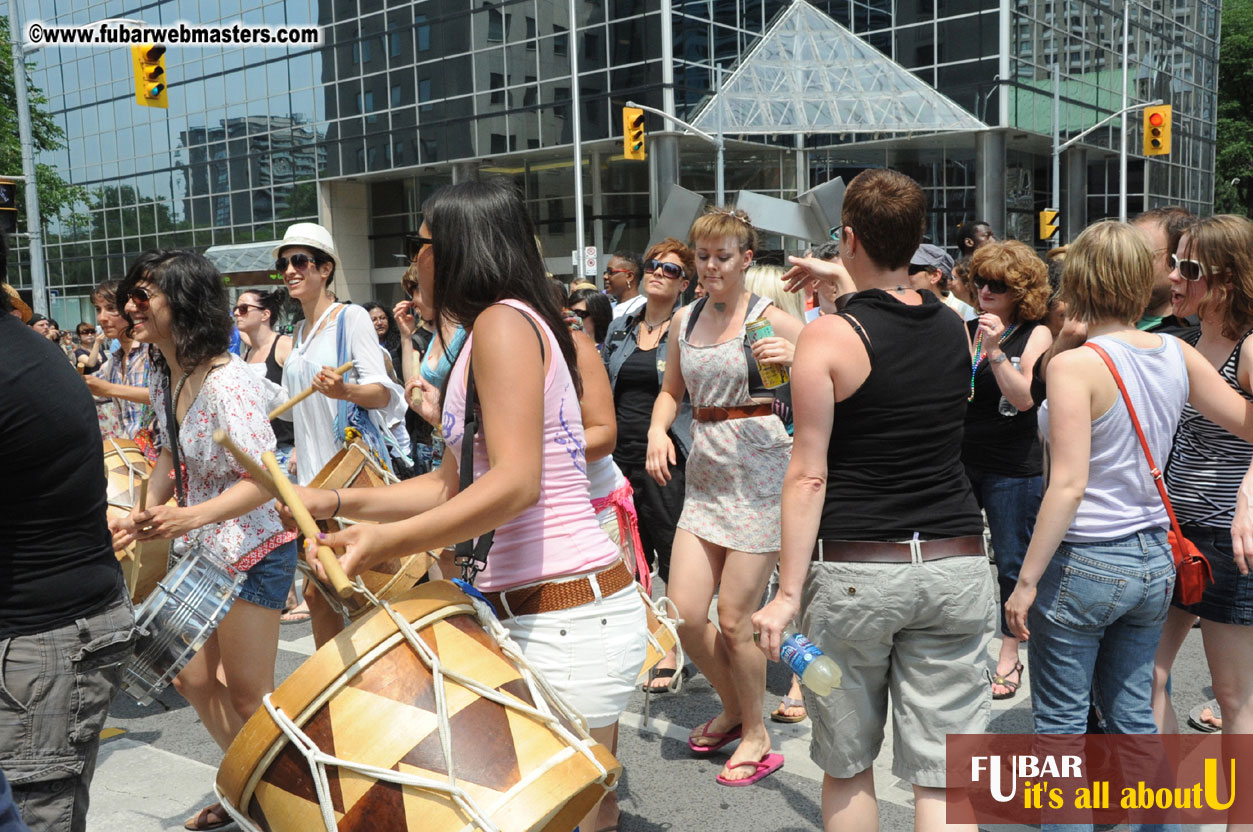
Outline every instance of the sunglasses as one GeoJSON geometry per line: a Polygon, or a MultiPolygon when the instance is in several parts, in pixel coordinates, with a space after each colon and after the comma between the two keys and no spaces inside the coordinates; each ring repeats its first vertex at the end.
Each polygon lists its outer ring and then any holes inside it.
{"type": "Polygon", "coordinates": [[[977,276],[972,279],[974,284],[979,289],[987,288],[991,293],[996,295],[1005,294],[1009,288],[1005,281],[991,280],[977,276]]]}
{"type": "Polygon", "coordinates": [[[289,264],[296,269],[302,271],[317,262],[314,257],[305,253],[297,253],[287,257],[281,256],[276,259],[275,264],[275,270],[280,273],[285,272],[289,264]]]}
{"type": "Polygon", "coordinates": [[[635,273],[631,270],[625,269],[618,269],[606,268],[604,272],[605,275],[610,276],[617,274],[633,275],[635,273]]]}
{"type": "Polygon", "coordinates": [[[908,275],[913,276],[922,273],[931,271],[930,267],[918,265],[910,265],[908,268],[908,275]]]}
{"type": "Polygon", "coordinates": [[[572,309],[571,312],[575,315],[581,319],[585,320],[593,314],[592,312],[586,309],[572,309]]]}
{"type": "Polygon", "coordinates": [[[677,264],[667,262],[663,262],[656,259],[650,259],[645,262],[644,267],[646,272],[653,273],[659,271],[666,277],[670,279],[677,280],[682,279],[684,275],[682,267],[677,264]]]}
{"type": "Polygon", "coordinates": [[[434,245],[435,239],[418,235],[408,235],[405,239],[405,246],[406,254],[411,262],[416,259],[425,245],[434,245]]]}
{"type": "Polygon", "coordinates": [[[1202,264],[1195,260],[1187,259],[1180,260],[1173,252],[1170,256],[1172,269],[1177,271],[1187,282],[1194,282],[1204,277],[1211,277],[1216,271],[1202,264]]]}
{"type": "Polygon", "coordinates": [[[138,310],[145,311],[149,308],[151,300],[155,296],[155,292],[152,292],[142,287],[133,287],[126,296],[126,299],[133,303],[138,310]]]}
{"type": "Polygon", "coordinates": [[[254,305],[244,304],[239,304],[232,309],[233,313],[237,316],[243,316],[247,314],[249,310],[262,310],[263,307],[254,305]]]}

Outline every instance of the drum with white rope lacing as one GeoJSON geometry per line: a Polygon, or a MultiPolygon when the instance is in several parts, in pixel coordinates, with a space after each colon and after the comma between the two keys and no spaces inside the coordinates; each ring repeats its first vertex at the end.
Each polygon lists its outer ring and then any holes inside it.
{"type": "MultiPolygon", "coordinates": [[[[110,519],[127,517],[139,502],[150,475],[150,467],[144,454],[135,442],[111,438],[104,440],[103,447],[107,488],[107,514],[110,519]]],[[[135,541],[115,554],[122,568],[132,601],[137,604],[147,597],[166,573],[171,545],[169,540],[152,539],[135,541]]]]}
{"type": "Polygon", "coordinates": [[[616,783],[622,767],[607,749],[593,740],[582,718],[531,668],[489,607],[450,581],[427,583],[396,602],[377,601],[378,607],[323,646],[270,695],[228,748],[215,785],[225,808],[246,832],[358,832],[481,830],[485,832],[569,832],[616,783]]]}

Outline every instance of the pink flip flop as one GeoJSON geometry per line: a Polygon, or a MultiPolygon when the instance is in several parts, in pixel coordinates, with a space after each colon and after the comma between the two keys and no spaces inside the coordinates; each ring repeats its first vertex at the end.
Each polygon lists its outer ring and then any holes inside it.
{"type": "Polygon", "coordinates": [[[709,739],[716,739],[715,743],[707,745],[701,745],[693,742],[693,738],[689,736],[689,748],[698,755],[707,755],[742,737],[742,725],[736,725],[730,731],[723,733],[709,731],[713,718],[699,728],[699,733],[693,736],[709,739]]]}
{"type": "Polygon", "coordinates": [[[730,787],[748,786],[756,783],[781,768],[784,763],[784,757],[777,753],[768,753],[758,761],[746,761],[735,765],[736,768],[744,766],[755,766],[755,773],[749,777],[736,780],[730,780],[725,778],[720,774],[715,778],[719,784],[730,787]]]}

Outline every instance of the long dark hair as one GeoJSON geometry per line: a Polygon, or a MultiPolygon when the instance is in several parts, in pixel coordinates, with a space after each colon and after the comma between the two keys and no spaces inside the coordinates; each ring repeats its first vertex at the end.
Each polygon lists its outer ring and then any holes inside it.
{"type": "Polygon", "coordinates": [[[440,188],[423,205],[424,220],[434,241],[434,285],[432,303],[436,321],[451,320],[469,330],[481,311],[506,298],[521,301],[535,310],[555,337],[580,396],[582,389],[573,340],[551,288],[536,240],[535,228],[515,187],[507,180],[469,181],[440,188]]]}
{"type": "Polygon", "coordinates": [[[613,310],[608,298],[599,289],[577,289],[570,293],[568,306],[572,307],[577,302],[584,302],[589,313],[595,329],[595,340],[598,345],[602,343],[613,318],[613,310]]]}
{"type": "MultiPolygon", "coordinates": [[[[127,336],[132,335],[133,325],[125,310],[126,300],[137,283],[145,282],[155,286],[167,299],[172,315],[172,326],[177,358],[181,371],[190,372],[204,361],[226,352],[229,348],[233,323],[228,295],[220,273],[210,261],[201,255],[189,250],[152,250],[143,253],[133,262],[117,289],[116,296],[118,311],[127,322],[127,336]]],[[[151,362],[168,376],[172,374],[160,350],[150,350],[151,362]]]]}
{"type": "Polygon", "coordinates": [[[368,313],[375,309],[382,309],[387,321],[387,329],[380,341],[381,345],[390,353],[399,353],[401,345],[401,338],[399,330],[391,311],[383,305],[373,301],[369,301],[362,304],[363,309],[368,313]]]}
{"type": "Polygon", "coordinates": [[[251,288],[240,292],[239,298],[245,295],[254,295],[257,299],[256,305],[260,307],[262,311],[267,311],[271,314],[267,323],[272,329],[278,330],[283,307],[289,299],[286,289],[281,288],[269,291],[251,288]]]}

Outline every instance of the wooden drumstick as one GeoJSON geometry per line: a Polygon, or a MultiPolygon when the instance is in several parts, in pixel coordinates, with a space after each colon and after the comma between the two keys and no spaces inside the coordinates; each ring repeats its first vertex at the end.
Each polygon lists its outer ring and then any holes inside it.
{"type": "MultiPolygon", "coordinates": [[[[308,540],[317,541],[320,532],[314,520],[299,498],[290,482],[281,469],[273,453],[266,451],[260,458],[270,473],[283,501],[287,504],[299,528],[308,540]]],[[[334,589],[341,599],[350,598],[355,591],[337,558],[330,548],[322,543],[317,545],[317,555],[334,589]]]]}
{"type": "Polygon", "coordinates": [[[216,429],[213,436],[214,441],[229,452],[246,471],[255,482],[277,499],[283,498],[270,475],[262,465],[253,459],[234,442],[224,430],[216,429]]]}
{"type": "MultiPolygon", "coordinates": [[[[293,407],[300,402],[312,395],[316,390],[311,384],[308,388],[284,402],[269,413],[268,418],[273,420],[293,407]]],[[[340,375],[347,373],[354,365],[354,361],[350,361],[336,368],[335,372],[340,375]]]]}
{"type": "Polygon", "coordinates": [[[149,482],[149,477],[145,476],[140,482],[137,504],[138,511],[142,512],[146,510],[146,504],[149,482]]]}

